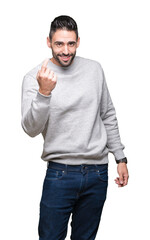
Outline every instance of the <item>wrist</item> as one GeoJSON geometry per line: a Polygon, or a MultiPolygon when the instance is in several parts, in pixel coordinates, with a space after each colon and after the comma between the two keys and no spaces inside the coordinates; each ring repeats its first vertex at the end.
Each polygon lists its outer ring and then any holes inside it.
{"type": "Polygon", "coordinates": [[[39,88],[39,93],[41,93],[43,95],[49,96],[51,93],[51,91],[44,91],[39,88]]]}
{"type": "Polygon", "coordinates": [[[118,159],[120,160],[115,159],[117,164],[122,163],[128,164],[127,163],[127,158],[125,157],[126,158],[118,159]]]}

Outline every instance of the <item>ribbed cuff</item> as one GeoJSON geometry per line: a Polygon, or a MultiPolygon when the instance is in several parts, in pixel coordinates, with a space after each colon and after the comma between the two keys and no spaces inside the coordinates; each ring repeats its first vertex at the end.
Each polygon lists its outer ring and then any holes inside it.
{"type": "Polygon", "coordinates": [[[45,95],[41,93],[38,91],[38,93],[39,95],[47,98],[51,97],[51,92],[50,95],[45,95]]]}
{"type": "Polygon", "coordinates": [[[119,160],[125,158],[125,154],[124,154],[123,150],[120,149],[118,150],[113,153],[115,157],[116,160],[119,160]]]}

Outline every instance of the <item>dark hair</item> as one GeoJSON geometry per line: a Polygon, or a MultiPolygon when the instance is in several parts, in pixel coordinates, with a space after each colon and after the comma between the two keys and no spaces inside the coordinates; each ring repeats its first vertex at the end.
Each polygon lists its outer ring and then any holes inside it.
{"type": "Polygon", "coordinates": [[[50,42],[52,39],[52,37],[55,32],[59,29],[62,29],[70,31],[75,31],[77,40],[78,38],[78,28],[76,23],[74,19],[70,17],[65,15],[63,15],[56,17],[51,23],[49,35],[50,42]]]}

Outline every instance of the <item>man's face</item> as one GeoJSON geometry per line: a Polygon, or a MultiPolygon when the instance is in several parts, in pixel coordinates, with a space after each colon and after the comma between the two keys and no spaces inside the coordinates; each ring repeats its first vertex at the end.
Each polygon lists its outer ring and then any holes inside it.
{"type": "Polygon", "coordinates": [[[80,42],[80,38],[76,39],[76,33],[73,31],[62,30],[58,30],[54,33],[51,43],[49,38],[47,38],[47,44],[52,50],[53,59],[52,57],[51,61],[54,63],[59,66],[65,67],[71,65],[72,62],[76,54],[76,50],[78,47],[80,42]]]}

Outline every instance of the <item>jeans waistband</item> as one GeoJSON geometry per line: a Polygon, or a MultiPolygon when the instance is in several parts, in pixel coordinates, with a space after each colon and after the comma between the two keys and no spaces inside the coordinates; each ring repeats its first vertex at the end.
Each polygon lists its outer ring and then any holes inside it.
{"type": "Polygon", "coordinates": [[[93,169],[97,169],[102,168],[108,166],[108,162],[107,164],[88,164],[74,165],[70,165],[61,163],[53,162],[49,161],[48,164],[48,166],[46,167],[60,170],[73,171],[82,171],[84,169],[89,170],[93,169]]]}

